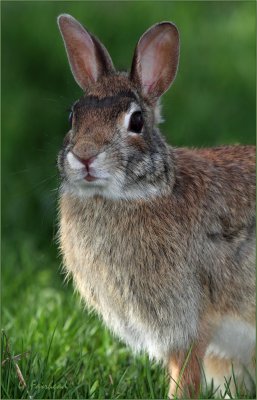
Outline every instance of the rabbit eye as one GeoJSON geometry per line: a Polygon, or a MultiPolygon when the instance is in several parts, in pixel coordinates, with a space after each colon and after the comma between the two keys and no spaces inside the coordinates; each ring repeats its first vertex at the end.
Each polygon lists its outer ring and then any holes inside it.
{"type": "Polygon", "coordinates": [[[143,123],[144,124],[142,115],[141,111],[137,111],[132,114],[130,119],[129,126],[128,130],[135,133],[140,133],[143,127],[143,123]]]}
{"type": "Polygon", "coordinates": [[[70,128],[72,126],[73,114],[72,110],[69,114],[69,117],[68,117],[70,128]]]}

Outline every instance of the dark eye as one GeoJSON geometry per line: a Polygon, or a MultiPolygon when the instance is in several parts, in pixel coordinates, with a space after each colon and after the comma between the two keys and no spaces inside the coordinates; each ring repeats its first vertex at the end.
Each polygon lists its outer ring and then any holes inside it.
{"type": "Polygon", "coordinates": [[[70,111],[69,116],[68,118],[70,127],[72,127],[73,113],[74,112],[70,111]]]}
{"type": "Polygon", "coordinates": [[[143,127],[143,119],[141,111],[137,111],[132,114],[130,119],[129,126],[128,130],[135,133],[140,133],[143,127]]]}

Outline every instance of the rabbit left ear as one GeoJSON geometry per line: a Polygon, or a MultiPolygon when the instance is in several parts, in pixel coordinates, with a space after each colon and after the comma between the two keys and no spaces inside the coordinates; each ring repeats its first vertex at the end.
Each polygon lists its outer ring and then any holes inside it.
{"type": "Polygon", "coordinates": [[[175,25],[169,22],[163,22],[153,26],[143,34],[136,47],[131,70],[130,78],[135,84],[140,86],[144,96],[156,101],[169,87],[175,78],[177,69],[179,56],[179,34],[175,25]]]}
{"type": "Polygon", "coordinates": [[[63,14],[58,17],[58,23],[65,45],[71,69],[75,79],[81,88],[85,91],[87,91],[88,87],[97,81],[101,75],[114,72],[114,69],[112,61],[107,51],[100,41],[87,31],[78,21],[68,14],[63,14]]]}

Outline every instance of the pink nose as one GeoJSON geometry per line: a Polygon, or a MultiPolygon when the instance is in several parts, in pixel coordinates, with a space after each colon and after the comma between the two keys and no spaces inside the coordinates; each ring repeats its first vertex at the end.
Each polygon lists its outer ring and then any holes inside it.
{"type": "Polygon", "coordinates": [[[89,171],[90,164],[92,164],[92,163],[95,159],[96,157],[94,156],[87,159],[84,159],[78,156],[73,153],[74,156],[82,163],[83,163],[86,168],[87,171],[89,171]]]}

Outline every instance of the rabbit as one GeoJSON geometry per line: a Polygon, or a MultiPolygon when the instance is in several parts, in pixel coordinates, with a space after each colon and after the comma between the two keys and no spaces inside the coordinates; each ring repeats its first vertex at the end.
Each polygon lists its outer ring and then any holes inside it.
{"type": "Polygon", "coordinates": [[[60,217],[59,242],[67,275],[73,277],[74,285],[89,308],[95,311],[114,334],[132,348],[134,352],[146,352],[150,358],[165,364],[170,377],[169,398],[188,396],[193,398],[198,396],[203,375],[202,369],[206,368],[207,381],[213,380],[224,392],[224,378],[231,378],[233,362],[237,364],[238,376],[243,382],[247,381],[242,372],[246,366],[254,380],[255,356],[255,147],[240,145],[198,149],[176,148],[168,145],[158,129],[161,120],[160,98],[170,87],[176,76],[179,58],[179,31],[173,23],[163,22],[155,24],[144,33],[136,45],[130,73],[117,72],[107,51],[101,42],[69,14],[60,14],[58,23],[74,78],[83,91],[83,96],[73,104],[70,116],[70,127],[58,156],[58,166],[61,176],[59,210],[60,217]]]}

